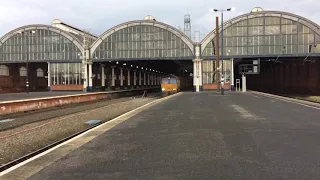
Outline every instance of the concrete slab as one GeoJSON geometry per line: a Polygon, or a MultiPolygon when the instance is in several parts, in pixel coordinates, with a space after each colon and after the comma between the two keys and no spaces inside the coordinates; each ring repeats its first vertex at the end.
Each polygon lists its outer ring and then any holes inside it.
{"type": "MultiPolygon", "coordinates": [[[[84,138],[85,144],[72,151],[68,150],[68,154],[61,152],[61,158],[50,163],[46,166],[40,167],[41,171],[36,171],[29,179],[33,180],[42,179],[174,179],[288,179],[320,179],[320,145],[318,141],[320,137],[320,109],[251,93],[230,93],[226,96],[220,96],[213,92],[204,93],[185,93],[153,106],[104,131],[96,138],[91,138],[91,142],[84,138]]],[[[35,164],[25,164],[31,169],[40,166],[41,159],[35,164]]],[[[5,177],[11,178],[20,173],[13,171],[5,177]]],[[[46,161],[51,161],[49,157],[46,161]]]]}

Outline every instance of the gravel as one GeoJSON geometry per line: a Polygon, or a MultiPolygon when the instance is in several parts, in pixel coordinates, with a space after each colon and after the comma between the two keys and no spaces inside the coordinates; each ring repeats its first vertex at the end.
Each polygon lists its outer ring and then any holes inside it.
{"type": "MultiPolygon", "coordinates": [[[[4,164],[16,159],[36,150],[46,146],[71,135],[86,129],[94,125],[89,125],[84,122],[91,120],[102,120],[102,122],[108,121],[118,116],[152,101],[160,97],[156,96],[155,97],[143,98],[120,100],[118,102],[112,101],[88,105],[90,110],[84,110],[82,106],[80,107],[81,112],[61,116],[48,119],[48,114],[44,115],[43,113],[31,115],[37,117],[46,116],[46,120],[32,122],[24,125],[20,124],[14,128],[10,128],[6,130],[0,131],[0,164],[4,164]],[[13,134],[16,135],[9,136],[13,134]]],[[[63,114],[67,110],[59,109],[55,114],[60,112],[63,114]]]]}
{"type": "MultiPolygon", "coordinates": [[[[10,115],[6,115],[0,116],[0,121],[3,120],[14,120],[9,123],[1,123],[0,130],[1,131],[7,130],[28,124],[29,123],[38,122],[47,120],[51,118],[59,117],[64,115],[68,115],[93,109],[112,104],[127,101],[134,97],[122,97],[124,98],[119,98],[115,99],[107,100],[106,99],[98,101],[67,105],[58,107],[56,107],[45,109],[38,110],[25,113],[18,113],[10,115]]],[[[150,95],[153,96],[158,95],[158,93],[154,93],[150,95]]],[[[142,97],[140,96],[136,96],[135,98],[142,97]]]]}

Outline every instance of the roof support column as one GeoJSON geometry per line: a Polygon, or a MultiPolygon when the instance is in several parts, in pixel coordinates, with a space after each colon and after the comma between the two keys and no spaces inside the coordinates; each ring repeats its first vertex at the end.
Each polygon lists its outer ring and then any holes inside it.
{"type": "Polygon", "coordinates": [[[194,74],[194,78],[193,82],[194,86],[194,90],[197,92],[202,91],[202,60],[200,59],[195,59],[194,61],[193,59],[194,67],[194,71],[193,69],[194,74]]]}
{"type": "Polygon", "coordinates": [[[231,91],[235,91],[234,84],[234,58],[231,58],[231,91]]]}
{"type": "Polygon", "coordinates": [[[158,74],[158,85],[161,85],[161,76],[162,75],[158,74]]]}
{"type": "Polygon", "coordinates": [[[92,64],[94,63],[90,62],[88,64],[89,81],[88,92],[92,92],[93,85],[93,81],[92,68],[92,64]]]}
{"type": "Polygon", "coordinates": [[[105,86],[105,78],[106,80],[105,75],[105,65],[103,64],[101,64],[101,85],[104,90],[105,86]]]}
{"type": "Polygon", "coordinates": [[[130,69],[126,70],[128,71],[127,82],[127,88],[130,89],[131,85],[130,79],[131,81],[130,71],[131,73],[130,69]]]}
{"type": "Polygon", "coordinates": [[[136,88],[137,82],[137,72],[138,71],[134,70],[134,79],[133,82],[134,80],[133,86],[134,84],[134,88],[136,88]]]}
{"type": "Polygon", "coordinates": [[[196,44],[195,53],[196,56],[194,60],[193,59],[194,66],[193,70],[194,74],[193,73],[194,80],[193,78],[194,90],[197,92],[202,91],[202,62],[201,55],[200,44],[196,44]]]}
{"type": "Polygon", "coordinates": [[[51,89],[51,66],[50,62],[47,63],[48,67],[47,76],[48,78],[47,82],[48,86],[48,90],[50,93],[51,89]]]}
{"type": "Polygon", "coordinates": [[[111,69],[111,90],[115,90],[115,82],[116,78],[115,73],[115,66],[112,66],[111,69]]]}
{"type": "Polygon", "coordinates": [[[124,77],[123,76],[123,68],[120,68],[120,88],[121,90],[124,89],[123,84],[124,77]]]}
{"type": "Polygon", "coordinates": [[[158,83],[158,74],[156,72],[155,77],[155,84],[157,87],[158,83]]]}
{"type": "Polygon", "coordinates": [[[83,70],[82,72],[82,76],[84,80],[83,83],[83,91],[86,92],[87,92],[88,82],[88,69],[87,62],[84,60],[82,63],[83,70]]]}
{"type": "Polygon", "coordinates": [[[146,72],[144,72],[144,85],[145,87],[147,83],[146,82],[146,72]]]}
{"type": "Polygon", "coordinates": [[[142,73],[143,72],[139,71],[139,84],[140,88],[142,84],[142,73]]]}

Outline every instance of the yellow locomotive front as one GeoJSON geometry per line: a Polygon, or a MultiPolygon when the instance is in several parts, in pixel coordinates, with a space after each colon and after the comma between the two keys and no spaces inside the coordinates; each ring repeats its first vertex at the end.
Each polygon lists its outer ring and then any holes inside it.
{"type": "Polygon", "coordinates": [[[179,92],[180,90],[180,81],[178,77],[173,75],[168,75],[170,76],[166,76],[162,78],[161,85],[162,93],[165,95],[173,94],[179,92]]]}

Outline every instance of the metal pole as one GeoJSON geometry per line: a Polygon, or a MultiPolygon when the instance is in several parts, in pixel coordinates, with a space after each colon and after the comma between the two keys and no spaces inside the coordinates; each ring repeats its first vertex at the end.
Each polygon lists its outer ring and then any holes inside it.
{"type": "Polygon", "coordinates": [[[223,27],[223,9],[221,12],[221,50],[222,66],[222,70],[221,85],[221,95],[224,95],[224,77],[225,79],[224,74],[224,53],[223,55],[224,50],[223,35],[224,28],[223,27]]]}
{"type": "Polygon", "coordinates": [[[28,56],[28,53],[27,48],[28,50],[28,46],[27,35],[29,34],[24,35],[24,34],[22,31],[23,39],[25,39],[25,45],[24,45],[26,61],[26,93],[29,94],[29,67],[28,58],[29,60],[28,56]]]}
{"type": "Polygon", "coordinates": [[[216,20],[216,70],[215,68],[216,74],[216,81],[218,85],[217,91],[218,90],[219,92],[221,87],[220,76],[220,56],[219,58],[220,54],[220,42],[219,23],[219,19],[217,15],[216,20]]]}
{"type": "Polygon", "coordinates": [[[29,94],[29,68],[28,63],[29,65],[28,60],[29,59],[27,56],[26,71],[27,69],[26,80],[26,86],[27,94],[29,94]]]}

